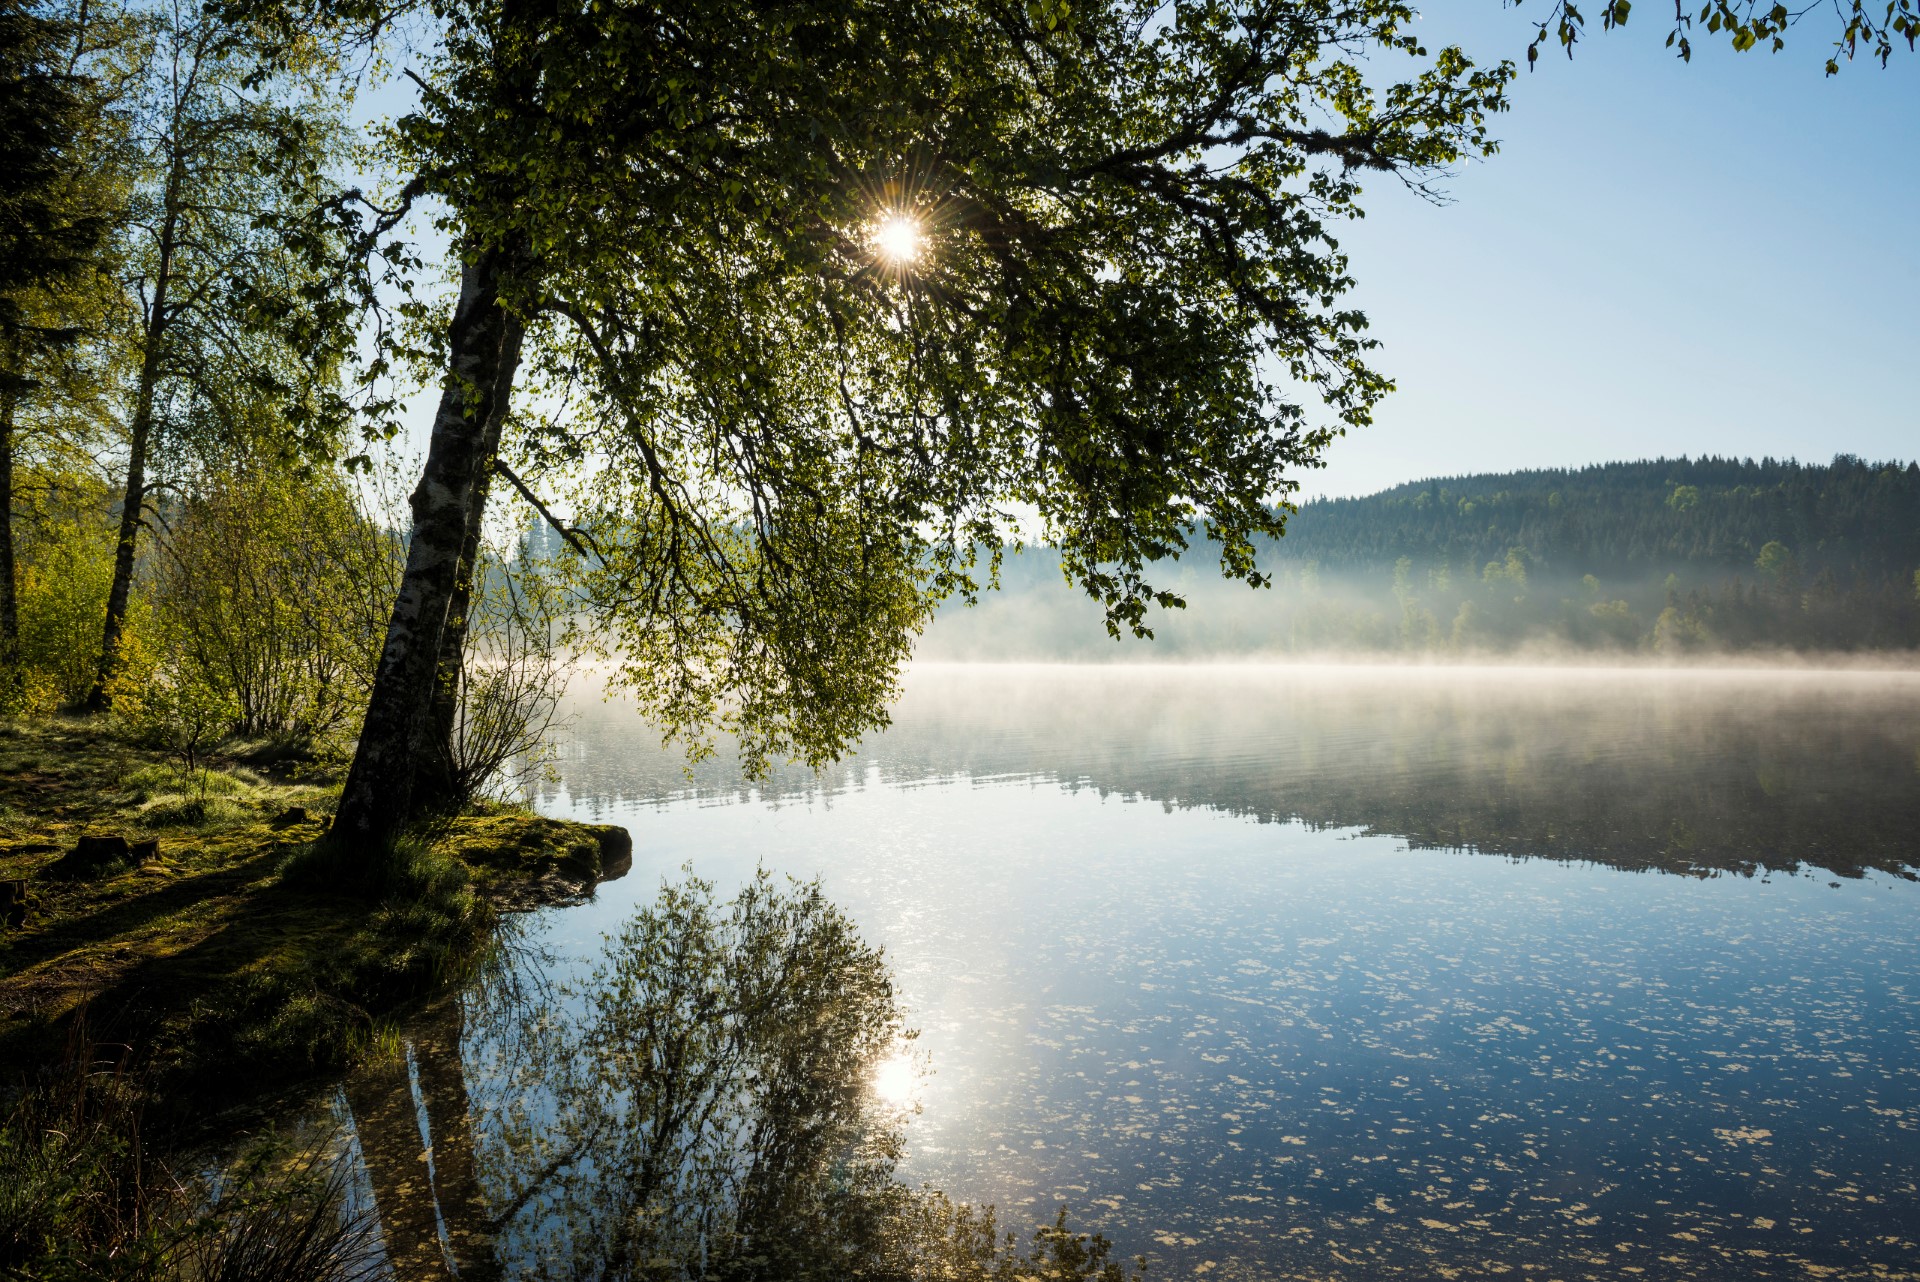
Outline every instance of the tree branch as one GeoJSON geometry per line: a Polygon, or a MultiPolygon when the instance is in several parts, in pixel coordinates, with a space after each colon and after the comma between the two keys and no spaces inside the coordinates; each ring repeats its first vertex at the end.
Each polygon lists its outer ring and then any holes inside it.
{"type": "Polygon", "coordinates": [[[563,525],[510,467],[496,457],[492,464],[493,470],[510,482],[519,493],[538,513],[554,531],[561,535],[574,550],[585,559],[590,555],[605,565],[606,558],[588,533],[577,528],[563,525]]]}

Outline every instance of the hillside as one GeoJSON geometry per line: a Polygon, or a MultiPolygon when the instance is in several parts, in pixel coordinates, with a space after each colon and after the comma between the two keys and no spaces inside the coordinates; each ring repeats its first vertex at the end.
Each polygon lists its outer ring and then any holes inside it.
{"type": "Polygon", "coordinates": [[[1286,537],[1260,550],[1276,584],[1262,593],[1222,582],[1198,556],[1161,576],[1190,607],[1153,615],[1154,642],[1109,641],[1093,604],[1059,579],[1057,558],[1043,548],[1009,559],[1001,592],[973,610],[943,608],[920,651],[924,656],[951,658],[1151,658],[1332,651],[1466,656],[1544,650],[1666,656],[1764,651],[1912,651],[1920,643],[1920,463],[1873,463],[1842,454],[1829,464],[1686,458],[1423,480],[1362,498],[1308,502],[1290,521],[1286,537]]]}
{"type": "Polygon", "coordinates": [[[1844,454],[1825,465],[1711,458],[1610,463],[1574,470],[1548,470],[1442,478],[1403,485],[1368,497],[1310,502],[1294,517],[1279,550],[1285,559],[1356,569],[1391,567],[1398,558],[1478,568],[1520,546],[1537,566],[1564,574],[1612,576],[1697,565],[1751,575],[1760,552],[1771,541],[1785,546],[1808,575],[1828,571],[1847,580],[1911,572],[1920,565],[1920,463],[1868,463],[1844,454]]]}

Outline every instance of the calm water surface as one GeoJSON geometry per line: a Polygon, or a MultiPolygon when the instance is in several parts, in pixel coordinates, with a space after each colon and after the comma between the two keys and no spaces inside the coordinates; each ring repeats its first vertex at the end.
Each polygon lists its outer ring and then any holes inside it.
{"type": "MultiPolygon", "coordinates": [[[[886,952],[920,1037],[904,1175],[1028,1225],[1070,1205],[1074,1222],[1152,1260],[1152,1276],[1228,1278],[1521,1277],[1920,1277],[1920,775],[1920,676],[1247,668],[956,668],[915,671],[892,727],[826,776],[789,771],[752,786],[721,758],[690,773],[622,706],[579,697],[544,813],[627,824],[635,836],[635,868],[587,904],[538,914],[522,941],[549,981],[578,983],[604,954],[604,938],[685,867],[729,890],[764,868],[812,879],[886,952]]],[[[482,1118],[509,1106],[511,1048],[470,1024],[448,1032],[463,1105],[482,1118]]]]}

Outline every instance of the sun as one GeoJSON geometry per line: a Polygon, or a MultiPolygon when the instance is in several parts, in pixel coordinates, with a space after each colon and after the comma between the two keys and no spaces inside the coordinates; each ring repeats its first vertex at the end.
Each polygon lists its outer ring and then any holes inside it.
{"type": "Polygon", "coordinates": [[[872,1088],[875,1096],[886,1104],[896,1108],[905,1108],[912,1104],[917,1091],[919,1076],[917,1067],[911,1055],[903,1049],[875,1065],[872,1076],[872,1088]]]}
{"type": "Polygon", "coordinates": [[[909,216],[895,213],[882,218],[875,226],[873,232],[873,246],[880,256],[896,264],[904,265],[918,258],[922,242],[922,231],[918,222],[909,216]]]}

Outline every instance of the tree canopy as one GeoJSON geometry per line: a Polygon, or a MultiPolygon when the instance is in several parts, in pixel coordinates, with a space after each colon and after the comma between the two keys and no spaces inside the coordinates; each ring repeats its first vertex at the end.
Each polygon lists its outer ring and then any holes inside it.
{"type": "Polygon", "coordinates": [[[0,394],[11,395],[34,385],[25,368],[35,347],[72,341],[72,330],[36,317],[31,295],[59,285],[86,271],[110,224],[107,210],[94,207],[77,193],[77,163],[85,154],[74,145],[88,130],[96,110],[90,79],[73,69],[79,58],[74,25],[24,0],[0,0],[0,146],[7,162],[0,166],[0,394]]]}
{"type": "MultiPolygon", "coordinates": [[[[1691,61],[1693,37],[1701,32],[1725,38],[1736,53],[1764,47],[1778,53],[1785,47],[1789,33],[1806,19],[1838,21],[1838,29],[1824,66],[1828,75],[1838,74],[1842,60],[1850,62],[1863,53],[1885,66],[1902,39],[1911,53],[1920,39],[1920,10],[1912,0],[1886,0],[1883,10],[1865,0],[1812,0],[1796,8],[1777,0],[1702,0],[1696,12],[1688,0],[1676,0],[1666,43],[1682,60],[1691,61]]],[[[1527,53],[1529,65],[1535,63],[1543,45],[1558,44],[1570,57],[1586,30],[1586,15],[1573,0],[1557,0],[1540,21],[1527,53]]],[[[1602,0],[1599,9],[1603,31],[1626,25],[1632,11],[1631,0],[1602,0]]]]}
{"type": "Polygon", "coordinates": [[[102,709],[117,665],[146,506],[158,486],[148,467],[167,439],[189,450],[255,444],[292,453],[302,444],[328,451],[348,412],[338,390],[338,363],[354,341],[354,308],[334,292],[315,260],[336,247],[326,240],[289,243],[280,224],[302,221],[282,211],[315,209],[334,183],[326,168],[342,140],[311,40],[295,39],[264,62],[252,34],[174,0],[139,14],[137,68],[126,87],[131,193],[123,223],[125,317],[120,336],[136,371],[126,387],[126,461],[115,565],[103,628],[99,680],[90,702],[102,709]]]}
{"type": "MultiPolygon", "coordinates": [[[[410,572],[386,656],[393,691],[421,689],[495,460],[529,493],[572,493],[600,637],[654,712],[676,731],[719,720],[742,732],[751,754],[825,758],[883,719],[895,672],[935,599],[982,586],[980,563],[1024,520],[1055,545],[1116,630],[1143,627],[1153,563],[1185,551],[1193,527],[1217,544],[1226,574],[1258,582],[1251,538],[1282,529],[1281,497],[1339,430],[1364,423],[1389,383],[1368,365],[1364,317],[1342,301],[1350,281],[1334,229],[1357,212],[1363,177],[1423,185],[1462,159],[1494,150],[1486,122],[1502,106],[1512,67],[1477,68],[1458,48],[1429,53],[1410,32],[1411,9],[1389,1],[1004,6],[992,3],[544,6],[513,2],[437,5],[414,16],[439,24],[418,107],[394,128],[404,198],[438,197],[463,269],[444,349],[449,372],[415,516],[410,572]],[[890,259],[875,238],[889,219],[909,222],[917,253],[890,259]],[[514,416],[507,405],[522,358],[541,394],[514,416]],[[1285,387],[1309,388],[1330,412],[1314,422],[1285,387]]],[[[394,693],[395,727],[383,727],[379,689],[361,747],[416,737],[423,718],[394,693]]],[[[392,209],[368,215],[366,235],[391,225],[392,209]]]]}
{"type": "MultiPolygon", "coordinates": [[[[754,767],[783,755],[818,764],[885,720],[897,673],[938,602],[995,585],[1006,549],[1044,541],[1118,636],[1148,636],[1152,608],[1182,604],[1194,580],[1171,563],[1205,545],[1227,580],[1264,584],[1301,475],[1392,387],[1374,361],[1340,234],[1381,182],[1433,197],[1452,166],[1488,153],[1515,69],[1420,44],[1411,7],[1396,0],[962,0],[555,4],[542,0],[228,0],[206,12],[181,0],[78,8],[0,2],[9,33],[7,147],[22,159],[0,181],[8,335],[87,333],[73,360],[5,352],[11,397],[0,433],[0,491],[10,487],[17,408],[37,504],[53,513],[48,424],[86,423],[65,472],[125,467],[91,512],[118,527],[99,635],[97,704],[119,665],[149,518],[226,512],[208,496],[300,474],[293,447],[332,452],[356,413],[376,437],[397,400],[385,377],[409,361],[440,393],[396,593],[341,814],[344,835],[376,839],[462,791],[450,768],[464,665],[486,632],[484,526],[496,486],[559,530],[579,646],[607,658],[658,724],[700,747],[730,730],[754,767]],[[339,55],[359,43],[364,67],[396,67],[418,96],[361,161],[381,179],[346,191],[339,55]],[[105,210],[117,234],[89,249],[86,220],[105,210]],[[357,403],[344,382],[357,343],[366,359],[357,403]],[[87,82],[98,67],[114,75],[112,110],[87,82]]],[[[1762,503],[1687,480],[1623,523],[1738,551],[1759,537],[1762,503]]],[[[1446,537],[1485,554],[1466,566],[1486,593],[1514,595],[1557,545],[1463,525],[1446,537]]],[[[1813,13],[1716,0],[1673,19],[1681,55],[1696,24],[1754,49],[1813,13]]],[[[1883,16],[1841,6],[1847,52],[1915,38],[1908,0],[1892,0],[1883,16]]],[[[1586,18],[1561,1],[1539,20],[1571,50],[1586,18]]],[[[1793,535],[1793,570],[1814,574],[1822,550],[1793,535]]],[[[44,548],[90,545],[80,523],[44,548]]],[[[0,641],[18,631],[0,592],[0,641]]],[[[36,585],[58,558],[34,551],[36,585]]]]}

